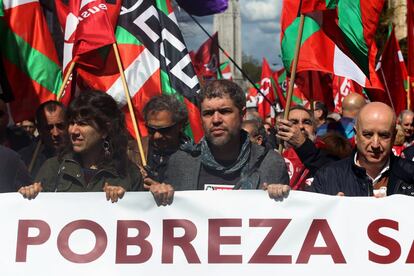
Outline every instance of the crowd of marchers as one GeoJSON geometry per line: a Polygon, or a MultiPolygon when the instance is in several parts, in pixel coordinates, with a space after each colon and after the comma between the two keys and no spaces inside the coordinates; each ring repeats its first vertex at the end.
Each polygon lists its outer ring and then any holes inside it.
{"type": "Polygon", "coordinates": [[[381,102],[367,102],[363,96],[353,93],[343,99],[341,114],[329,113],[324,102],[313,102],[308,106],[297,105],[290,108],[286,120],[281,113],[274,118],[262,119],[253,106],[246,109],[246,95],[236,83],[226,80],[216,80],[208,83],[199,93],[199,108],[204,136],[197,144],[185,134],[188,127],[188,115],[185,105],[174,96],[162,95],[151,98],[142,111],[148,135],[142,140],[143,152],[139,151],[136,141],[127,132],[123,113],[111,96],[99,91],[82,91],[67,108],[57,101],[48,101],[39,106],[34,118],[9,127],[9,117],[6,104],[0,99],[0,192],[20,192],[25,198],[32,199],[42,192],[104,192],[108,201],[117,202],[127,191],[150,191],[158,205],[168,205],[173,202],[174,192],[190,190],[259,189],[266,190],[270,198],[279,200],[287,197],[291,189],[341,196],[369,196],[382,197],[394,194],[414,195],[414,124],[414,113],[409,110],[402,111],[397,117],[392,108],[381,102]]]}

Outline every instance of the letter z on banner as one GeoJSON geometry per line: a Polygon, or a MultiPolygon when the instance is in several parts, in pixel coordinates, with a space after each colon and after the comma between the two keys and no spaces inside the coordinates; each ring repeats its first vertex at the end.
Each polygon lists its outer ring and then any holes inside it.
{"type": "Polygon", "coordinates": [[[167,207],[157,207],[150,192],[128,193],[117,205],[107,202],[103,193],[41,193],[35,200],[27,201],[18,194],[0,194],[1,222],[0,249],[0,275],[24,276],[65,275],[181,275],[282,275],[349,276],[350,272],[365,275],[412,275],[414,263],[414,222],[409,212],[402,212],[414,209],[414,198],[405,196],[393,196],[385,198],[352,198],[329,196],[294,191],[282,203],[269,199],[265,191],[197,191],[193,192],[176,192],[173,204],[167,207]]]}

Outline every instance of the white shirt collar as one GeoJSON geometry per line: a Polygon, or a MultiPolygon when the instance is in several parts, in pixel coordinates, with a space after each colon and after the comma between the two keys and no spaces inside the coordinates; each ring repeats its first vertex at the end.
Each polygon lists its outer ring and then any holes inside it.
{"type": "MultiPolygon", "coordinates": [[[[373,178],[367,174],[367,176],[371,179],[373,184],[375,184],[380,180],[384,173],[388,171],[390,167],[390,159],[389,157],[386,163],[380,173],[374,178],[373,178]]],[[[359,153],[355,153],[354,158],[354,164],[359,167],[361,167],[357,161],[357,154],[359,153]]]]}

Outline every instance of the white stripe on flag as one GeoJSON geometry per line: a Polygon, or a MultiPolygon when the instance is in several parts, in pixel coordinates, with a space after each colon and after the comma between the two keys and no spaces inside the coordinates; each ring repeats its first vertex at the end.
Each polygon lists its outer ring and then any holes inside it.
{"type": "MultiPolygon", "coordinates": [[[[159,60],[151,54],[149,50],[145,49],[131,64],[125,71],[125,74],[129,90],[130,90],[131,98],[135,96],[145,83],[160,67],[159,60]]],[[[113,97],[120,107],[123,107],[127,102],[124,91],[121,78],[119,77],[108,90],[107,93],[113,97]]]]}
{"type": "Polygon", "coordinates": [[[364,87],[366,86],[366,81],[367,79],[365,75],[359,67],[345,54],[336,46],[335,45],[334,58],[334,73],[335,75],[349,78],[355,81],[360,85],[364,87]]]}
{"type": "Polygon", "coordinates": [[[10,9],[16,7],[20,5],[27,4],[27,3],[40,2],[37,0],[3,0],[3,4],[4,10],[10,9]]]}
{"type": "Polygon", "coordinates": [[[400,62],[404,62],[404,59],[401,51],[399,49],[398,53],[398,57],[400,62]]]}

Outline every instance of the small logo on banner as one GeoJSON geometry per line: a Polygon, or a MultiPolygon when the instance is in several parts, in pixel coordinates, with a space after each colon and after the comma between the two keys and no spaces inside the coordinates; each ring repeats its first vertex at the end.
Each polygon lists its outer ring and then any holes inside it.
{"type": "Polygon", "coordinates": [[[204,190],[207,191],[225,190],[233,190],[234,186],[235,185],[231,185],[215,184],[205,184],[204,186],[204,190]]]}

